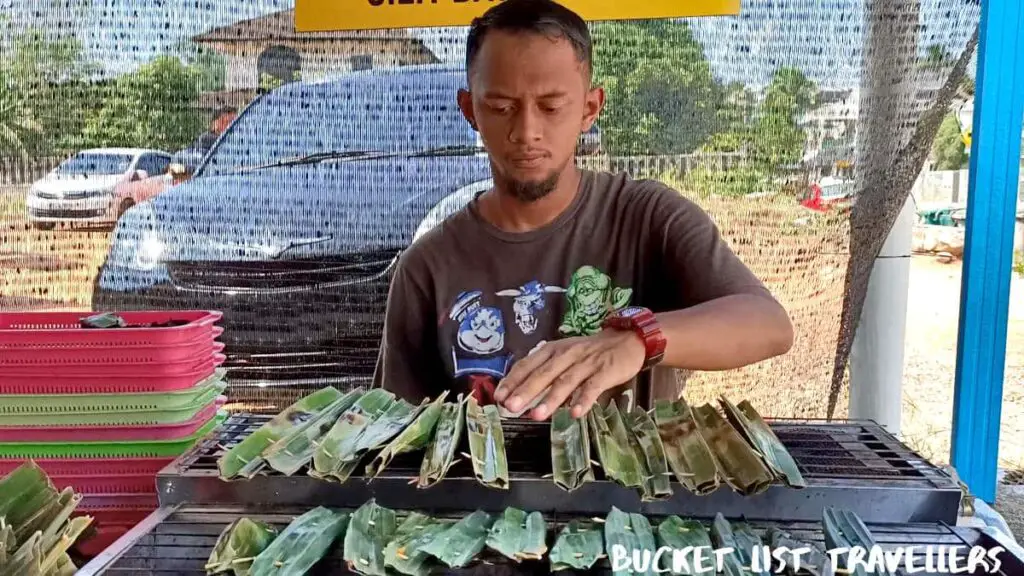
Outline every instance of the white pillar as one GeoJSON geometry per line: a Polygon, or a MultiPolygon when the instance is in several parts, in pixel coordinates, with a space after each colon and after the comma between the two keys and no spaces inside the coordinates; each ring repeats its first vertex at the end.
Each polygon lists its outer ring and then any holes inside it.
{"type": "Polygon", "coordinates": [[[874,420],[895,436],[901,433],[903,367],[913,230],[916,219],[913,198],[908,198],[889,235],[874,265],[864,306],[851,351],[850,364],[850,395],[849,410],[851,418],[874,420]]]}

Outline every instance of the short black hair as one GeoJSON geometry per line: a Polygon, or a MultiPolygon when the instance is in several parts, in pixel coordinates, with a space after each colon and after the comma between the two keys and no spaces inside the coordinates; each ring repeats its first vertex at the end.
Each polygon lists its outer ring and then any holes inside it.
{"type": "Polygon", "coordinates": [[[576,13],[552,0],[505,0],[472,21],[467,41],[466,54],[466,67],[467,75],[488,33],[495,30],[518,33],[534,33],[556,38],[566,39],[572,46],[579,61],[585,65],[590,75],[593,49],[590,31],[585,21],[576,13]]]}
{"type": "Polygon", "coordinates": [[[237,114],[237,108],[233,106],[228,105],[224,105],[216,109],[213,113],[211,118],[211,122],[217,120],[226,115],[233,114],[237,114]]]}

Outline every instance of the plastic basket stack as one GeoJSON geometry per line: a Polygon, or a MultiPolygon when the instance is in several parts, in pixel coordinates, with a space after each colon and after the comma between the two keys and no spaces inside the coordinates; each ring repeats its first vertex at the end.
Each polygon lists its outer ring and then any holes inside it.
{"type": "Polygon", "coordinates": [[[99,552],[157,507],[155,474],[220,424],[224,417],[223,345],[217,339],[224,329],[216,325],[222,314],[208,311],[162,311],[158,312],[126,312],[104,317],[122,320],[124,327],[85,327],[82,322],[93,313],[35,312],[0,313],[0,477],[30,459],[35,460],[57,485],[70,486],[85,497],[75,513],[93,515],[96,533],[79,541],[79,551],[88,557],[99,552]]]}

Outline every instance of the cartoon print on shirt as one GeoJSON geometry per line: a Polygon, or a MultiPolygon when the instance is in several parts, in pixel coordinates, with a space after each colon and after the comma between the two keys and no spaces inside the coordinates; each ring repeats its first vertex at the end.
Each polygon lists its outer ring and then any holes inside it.
{"type": "Polygon", "coordinates": [[[535,332],[538,326],[538,318],[537,313],[546,306],[545,295],[549,293],[565,293],[566,289],[560,287],[545,285],[537,281],[531,281],[516,289],[510,289],[497,292],[497,296],[514,297],[513,306],[516,324],[524,335],[529,335],[535,332]]]}
{"type": "Polygon", "coordinates": [[[480,298],[483,292],[477,291],[461,293],[458,298],[450,313],[450,318],[459,322],[457,337],[458,344],[463,350],[476,354],[484,355],[496,352],[502,349],[504,345],[504,324],[501,312],[498,308],[483,306],[480,298]]]}
{"type": "Polygon", "coordinates": [[[628,304],[632,294],[632,289],[613,287],[611,278],[593,266],[583,266],[573,273],[567,293],[567,309],[559,333],[568,336],[581,336],[592,335],[600,331],[601,324],[609,313],[622,309],[628,304]]]}
{"type": "Polygon", "coordinates": [[[472,392],[481,403],[493,402],[493,391],[497,381],[505,376],[511,363],[512,354],[501,354],[505,344],[505,330],[503,317],[500,309],[482,305],[481,298],[483,293],[479,291],[461,292],[448,315],[450,319],[459,323],[456,337],[457,345],[452,345],[452,359],[455,377],[470,376],[472,392]]]}

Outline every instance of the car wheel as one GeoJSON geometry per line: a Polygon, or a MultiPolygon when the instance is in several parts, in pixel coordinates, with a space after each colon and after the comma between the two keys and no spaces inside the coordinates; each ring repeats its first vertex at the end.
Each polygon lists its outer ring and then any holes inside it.
{"type": "Polygon", "coordinates": [[[53,230],[55,227],[55,222],[32,222],[33,228],[38,230],[45,231],[53,230]]]}
{"type": "Polygon", "coordinates": [[[121,203],[118,209],[117,217],[118,219],[129,209],[135,205],[134,201],[130,199],[124,199],[121,203]]]}

